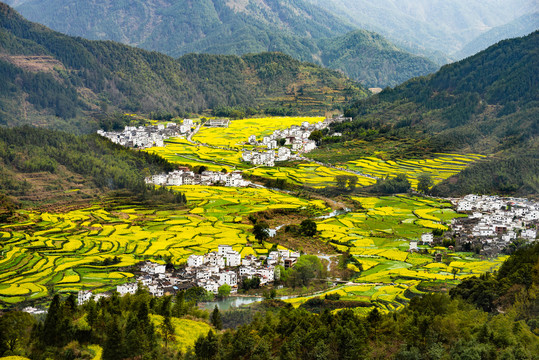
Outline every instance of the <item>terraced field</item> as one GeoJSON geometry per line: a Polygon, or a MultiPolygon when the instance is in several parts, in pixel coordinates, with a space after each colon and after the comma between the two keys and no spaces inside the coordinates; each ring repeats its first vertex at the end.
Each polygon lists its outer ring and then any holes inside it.
{"type": "MultiPolygon", "coordinates": [[[[295,185],[306,185],[315,188],[321,188],[329,186],[336,186],[336,176],[340,175],[355,176],[351,173],[328,167],[315,164],[299,164],[294,167],[274,167],[272,168],[262,167],[246,170],[245,173],[257,176],[275,179],[283,179],[295,185]]],[[[371,185],[375,183],[375,180],[362,176],[356,176],[358,180],[357,187],[371,185]]]]}
{"type": "MultiPolygon", "coordinates": [[[[384,284],[375,286],[376,290],[382,289],[385,293],[378,297],[378,292],[370,293],[372,289],[356,295],[368,299],[381,308],[391,310],[397,308],[419,291],[415,287],[422,281],[453,282],[466,277],[480,274],[497,269],[505,258],[501,257],[489,260],[481,260],[467,253],[450,253],[444,248],[431,248],[427,246],[419,246],[423,253],[408,253],[409,241],[419,238],[422,233],[431,231],[436,228],[447,229],[445,223],[458,216],[450,207],[449,203],[432,199],[404,196],[380,197],[355,197],[354,200],[360,202],[365,211],[349,213],[333,218],[322,220],[317,223],[321,239],[326,241],[342,252],[349,251],[360,264],[364,271],[353,280],[358,283],[384,284]],[[437,251],[445,253],[445,261],[449,263],[433,263],[433,254],[437,251]],[[452,272],[454,268],[458,270],[456,277],[452,272]]],[[[345,300],[351,296],[346,287],[338,292],[345,300]]],[[[307,299],[292,299],[292,303],[299,305],[307,299]]],[[[358,271],[358,264],[348,264],[349,269],[358,271]]]]}
{"type": "MultiPolygon", "coordinates": [[[[174,263],[182,263],[188,256],[215,250],[219,244],[229,244],[244,256],[248,254],[266,255],[272,244],[255,242],[251,232],[252,226],[245,219],[249,213],[279,208],[305,208],[314,216],[330,213],[323,201],[301,199],[286,193],[266,189],[183,186],[177,189],[186,194],[190,208],[175,210],[149,209],[139,206],[115,208],[107,211],[98,206],[60,214],[29,212],[27,222],[0,226],[0,307],[30,299],[39,299],[49,294],[51,290],[67,292],[83,289],[107,290],[132,278],[132,274],[120,269],[146,259],[158,260],[171,255],[174,263]],[[104,266],[102,262],[115,256],[122,258],[119,264],[104,266]]],[[[364,270],[354,281],[370,285],[348,285],[337,290],[344,299],[367,299],[386,310],[398,309],[406,300],[418,293],[417,284],[424,280],[442,282],[456,281],[460,278],[495,269],[503,259],[480,261],[469,254],[445,254],[444,263],[432,263],[432,253],[437,249],[425,248],[422,254],[408,254],[409,241],[435,229],[446,229],[446,223],[458,215],[443,201],[403,196],[381,197],[355,197],[365,210],[317,221],[319,232],[318,239],[331,245],[341,252],[349,251],[357,261],[347,265],[350,269],[359,272],[359,266],[364,270]],[[455,280],[452,269],[459,270],[455,280]]],[[[194,140],[210,145],[193,144],[181,138],[167,140],[166,147],[147,149],[175,163],[190,166],[204,165],[213,171],[241,169],[247,174],[275,179],[284,179],[294,184],[318,188],[336,185],[335,177],[352,173],[312,163],[303,163],[288,167],[254,167],[241,161],[241,148],[249,135],[263,136],[305,121],[318,122],[323,118],[270,118],[233,121],[229,129],[203,128],[194,140]]],[[[436,182],[455,174],[472,162],[482,159],[481,155],[438,154],[435,159],[386,161],[371,157],[345,163],[348,169],[380,177],[406,173],[415,186],[419,174],[427,172],[432,174],[436,182]]],[[[358,175],[358,186],[372,185],[376,180],[358,175]]],[[[296,305],[301,304],[306,298],[289,300],[296,305]]]]}
{"type": "Polygon", "coordinates": [[[293,125],[300,125],[304,122],[314,123],[323,121],[325,117],[271,117],[269,118],[257,118],[251,119],[233,120],[228,128],[211,128],[203,127],[193,138],[194,141],[221,147],[240,148],[246,143],[250,135],[256,135],[259,142],[262,137],[270,135],[276,130],[281,130],[286,129],[293,125]]]}
{"type": "Polygon", "coordinates": [[[242,220],[248,213],[276,208],[309,208],[315,213],[329,211],[320,200],[308,201],[285,194],[263,189],[248,189],[193,186],[181,189],[188,194],[191,208],[175,211],[151,210],[141,207],[121,207],[108,212],[96,206],[87,209],[58,214],[31,212],[27,222],[0,226],[1,257],[0,262],[0,302],[8,304],[46,296],[52,288],[59,291],[75,291],[85,288],[99,288],[106,289],[128,280],[133,275],[117,268],[132,265],[144,259],[158,259],[171,254],[174,263],[184,262],[190,254],[201,254],[218,249],[218,244],[228,244],[241,253],[267,254],[271,244],[251,244],[254,239],[250,233],[251,225],[243,224],[242,220]],[[111,266],[103,266],[101,261],[115,256],[121,257],[121,263],[111,266]]]}
{"type": "Polygon", "coordinates": [[[230,171],[237,169],[247,168],[248,164],[242,163],[241,159],[242,155],[240,151],[232,150],[217,149],[205,146],[193,144],[182,138],[174,138],[166,141],[166,147],[155,147],[145,150],[149,152],[155,153],[172,162],[180,165],[193,166],[205,165],[209,170],[215,171],[219,171],[224,168],[230,171]]]}
{"type": "Polygon", "coordinates": [[[415,159],[391,161],[392,160],[385,161],[375,157],[367,157],[356,160],[350,161],[340,165],[348,169],[371,175],[380,178],[384,178],[388,176],[393,177],[399,174],[406,174],[413,187],[417,187],[417,178],[420,174],[427,173],[431,174],[433,181],[436,183],[440,182],[449,177],[458,173],[474,162],[485,158],[485,156],[476,154],[472,154],[462,155],[437,153],[433,159],[415,159]]]}

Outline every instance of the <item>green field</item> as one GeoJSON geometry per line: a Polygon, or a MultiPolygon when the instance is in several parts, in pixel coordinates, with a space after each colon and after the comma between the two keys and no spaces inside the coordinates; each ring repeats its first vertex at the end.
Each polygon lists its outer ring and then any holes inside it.
{"type": "Polygon", "coordinates": [[[209,144],[221,147],[240,148],[247,142],[250,135],[257,135],[257,140],[261,141],[263,136],[271,135],[276,130],[282,130],[288,128],[293,125],[300,125],[304,122],[314,123],[323,121],[325,117],[271,117],[269,118],[258,118],[237,120],[233,120],[228,128],[213,128],[203,127],[193,138],[194,141],[205,144],[209,144]]]}
{"type": "MultiPolygon", "coordinates": [[[[51,291],[76,291],[82,289],[107,290],[130,279],[133,275],[119,269],[146,259],[159,261],[170,255],[175,264],[183,263],[191,254],[201,254],[217,249],[219,244],[229,244],[243,255],[250,254],[265,255],[273,244],[256,242],[251,232],[252,226],[246,219],[248,214],[274,209],[301,209],[315,217],[331,212],[324,201],[303,199],[288,193],[259,188],[236,188],[197,186],[182,186],[175,189],[185,193],[189,207],[176,210],[135,206],[124,206],[106,210],[100,205],[60,214],[25,212],[29,220],[20,223],[0,225],[0,300],[5,307],[27,299],[38,299],[49,295],[51,291]],[[104,267],[102,261],[115,256],[121,257],[121,263],[104,267]]],[[[349,251],[358,262],[347,265],[356,272],[360,264],[364,271],[356,277],[355,282],[380,283],[386,293],[369,299],[386,301],[388,309],[397,307],[403,293],[409,294],[418,281],[453,281],[452,268],[458,269],[457,279],[495,269],[501,260],[480,261],[467,254],[446,255],[446,263],[432,264],[432,254],[411,254],[407,252],[409,241],[435,229],[447,229],[446,224],[457,215],[446,202],[431,199],[403,196],[380,197],[351,197],[364,209],[325,220],[318,220],[318,240],[329,244],[341,252],[349,251]]],[[[166,147],[148,149],[175,163],[193,166],[204,165],[213,171],[240,169],[254,176],[285,180],[295,185],[319,188],[336,185],[335,177],[352,173],[312,163],[306,163],[270,168],[252,166],[241,161],[241,148],[249,135],[263,136],[305,121],[316,122],[323,118],[297,118],[264,118],[233,121],[228,129],[204,128],[195,137],[197,145],[180,138],[168,139],[166,147]]],[[[459,171],[472,162],[481,159],[480,155],[437,154],[435,159],[386,161],[371,157],[345,163],[349,169],[379,177],[406,173],[415,185],[417,175],[428,171],[439,181],[459,171]]],[[[373,185],[374,179],[358,175],[358,186],[373,185]]],[[[345,297],[365,297],[370,290],[363,294],[348,293],[344,287],[345,297]]]]}
{"type": "Polygon", "coordinates": [[[15,303],[28,298],[33,299],[46,296],[51,288],[58,291],[76,291],[81,289],[100,288],[106,289],[131,278],[132,273],[117,271],[118,267],[132,265],[145,259],[159,259],[170,254],[175,264],[183,262],[192,254],[201,254],[215,250],[221,244],[228,244],[241,253],[267,254],[268,246],[255,242],[251,232],[252,225],[242,224],[243,218],[251,212],[280,208],[298,208],[309,209],[315,214],[329,211],[321,200],[310,201],[265,189],[190,186],[181,188],[188,196],[190,208],[180,210],[152,210],[142,207],[121,207],[108,212],[97,206],[86,209],[57,214],[30,212],[27,222],[0,226],[2,249],[0,261],[0,300],[6,304],[15,303]],[[113,266],[101,266],[95,264],[113,256],[121,256],[121,263],[113,266]]]}
{"type": "MultiPolygon", "coordinates": [[[[368,285],[369,289],[360,293],[347,291],[348,286],[338,290],[343,299],[361,298],[369,300],[381,308],[391,310],[398,308],[412,296],[420,292],[415,287],[422,281],[448,282],[452,283],[466,277],[477,275],[497,269],[506,257],[501,256],[495,259],[481,260],[468,253],[450,253],[444,248],[435,249],[428,246],[420,246],[426,253],[408,253],[409,241],[419,239],[422,233],[430,232],[434,229],[447,229],[445,223],[449,223],[451,219],[462,215],[456,214],[447,202],[424,198],[404,196],[377,197],[353,197],[362,205],[364,212],[353,212],[318,222],[321,240],[328,242],[341,252],[349,252],[361,265],[364,271],[354,278],[354,282],[380,284],[385,285],[368,285]],[[446,254],[444,261],[450,264],[433,262],[433,255],[437,250],[446,254]],[[459,272],[455,275],[452,271],[455,268],[459,272]]],[[[308,298],[300,298],[289,300],[296,306],[304,302],[308,298]]],[[[358,271],[357,265],[352,263],[347,266],[354,271],[358,271]]]]}
{"type": "Polygon", "coordinates": [[[399,174],[405,174],[411,182],[413,187],[417,187],[417,177],[422,174],[427,173],[431,175],[435,184],[440,182],[458,173],[474,162],[484,158],[486,156],[475,154],[468,154],[464,155],[435,153],[433,158],[427,159],[389,160],[385,161],[376,157],[366,157],[340,164],[345,168],[380,178],[384,178],[388,176],[393,177],[399,174]]]}

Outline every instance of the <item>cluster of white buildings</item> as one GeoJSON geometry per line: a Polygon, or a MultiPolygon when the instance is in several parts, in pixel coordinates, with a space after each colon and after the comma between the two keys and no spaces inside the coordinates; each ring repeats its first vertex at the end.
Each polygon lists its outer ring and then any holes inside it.
{"type": "Polygon", "coordinates": [[[163,186],[201,185],[222,185],[230,187],[244,187],[248,186],[252,183],[243,179],[241,171],[237,171],[229,173],[225,173],[210,171],[204,171],[200,174],[196,174],[187,168],[182,168],[168,173],[165,173],[154,175],[145,179],[146,184],[153,184],[163,186]]]}
{"type": "MultiPolygon", "coordinates": [[[[517,237],[529,240],[537,240],[537,231],[536,226],[539,222],[539,203],[527,199],[517,198],[504,198],[496,196],[481,196],[470,194],[457,202],[457,211],[471,213],[468,219],[476,219],[475,223],[471,228],[471,235],[475,237],[492,237],[500,235],[503,240],[508,241],[516,239],[517,237]]],[[[465,226],[458,218],[453,220],[452,229],[456,231],[464,230],[465,226]]]]}
{"type": "Polygon", "coordinates": [[[188,259],[186,271],[186,277],[196,278],[196,285],[201,287],[216,294],[220,286],[227,284],[232,288],[232,292],[236,292],[241,279],[257,277],[260,279],[260,285],[265,285],[271,283],[275,280],[275,265],[282,265],[288,268],[293,266],[297,261],[300,255],[299,253],[282,250],[270,252],[267,258],[261,258],[251,255],[247,255],[242,259],[240,254],[232,249],[230,245],[219,245],[217,252],[211,252],[204,255],[191,255],[188,259]]]}
{"type": "Polygon", "coordinates": [[[97,133],[101,136],[108,138],[114,143],[127,147],[143,149],[155,146],[160,147],[164,147],[164,140],[169,138],[187,134],[191,132],[193,125],[193,119],[184,119],[181,125],[173,122],[167,123],[166,126],[162,124],[147,126],[131,127],[133,126],[126,126],[123,132],[107,132],[103,130],[98,130],[97,133]]]}
{"type": "MultiPolygon", "coordinates": [[[[154,296],[162,296],[166,293],[175,293],[183,281],[177,276],[179,275],[170,272],[166,272],[166,265],[147,261],[141,265],[140,272],[141,274],[136,278],[136,282],[131,282],[117,285],[116,290],[121,297],[127,294],[135,294],[138,289],[139,283],[148,288],[149,292],[154,296]]],[[[82,290],[78,292],[78,303],[83,304],[93,298],[96,301],[103,297],[105,298],[110,296],[110,293],[98,293],[94,294],[91,290],[82,290]]]]}
{"type": "Polygon", "coordinates": [[[537,240],[537,228],[539,224],[539,202],[521,198],[506,198],[495,196],[482,196],[470,194],[461,199],[456,200],[457,211],[469,214],[468,218],[456,218],[452,220],[451,228],[454,233],[469,241],[480,242],[484,245],[483,249],[492,250],[501,249],[514,240],[521,239],[532,241],[537,240]]]}
{"type": "MultiPolygon", "coordinates": [[[[245,162],[250,162],[254,165],[260,165],[272,167],[275,166],[275,161],[286,161],[294,159],[299,155],[310,152],[316,148],[316,142],[313,140],[309,140],[312,131],[326,129],[331,123],[338,122],[350,121],[353,119],[341,116],[334,118],[312,124],[308,122],[303,122],[301,126],[293,125],[290,128],[282,130],[276,130],[269,136],[265,136],[259,142],[254,134],[248,137],[248,144],[255,146],[263,146],[267,148],[267,151],[249,150],[244,151],[242,157],[245,162]],[[284,146],[279,146],[281,138],[285,140],[284,146]]],[[[334,136],[342,136],[335,132],[334,136]]]]}

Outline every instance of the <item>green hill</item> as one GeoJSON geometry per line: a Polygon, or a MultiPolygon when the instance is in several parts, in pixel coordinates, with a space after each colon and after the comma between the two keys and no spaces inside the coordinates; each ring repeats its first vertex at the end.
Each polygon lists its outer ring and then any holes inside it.
{"type": "Polygon", "coordinates": [[[176,60],[166,55],[135,48],[109,41],[93,41],[66,36],[26,20],[6,5],[0,3],[0,124],[8,125],[29,124],[51,125],[70,131],[95,129],[95,125],[83,119],[85,115],[113,111],[138,112],[163,111],[178,114],[202,111],[219,106],[235,106],[280,109],[289,113],[320,113],[342,105],[345,101],[368,95],[366,90],[340,73],[307,63],[303,63],[280,53],[247,54],[242,57],[218,55],[187,55],[176,60]]]}
{"type": "MultiPolygon", "coordinates": [[[[496,155],[488,161],[477,164],[458,175],[437,186],[433,191],[438,194],[460,194],[468,192],[495,192],[528,194],[539,192],[538,122],[539,76],[539,31],[525,37],[503,41],[472,57],[444,67],[431,76],[413,79],[393,89],[388,89],[377,95],[352,105],[346,113],[355,118],[354,122],[335,126],[334,131],[343,132],[342,142],[351,141],[355,139],[379,140],[383,139],[406,143],[404,151],[401,145],[397,149],[387,146],[387,156],[402,157],[446,151],[467,152],[477,152],[496,155]]],[[[333,146],[337,157],[339,146],[333,146]]],[[[331,158],[331,153],[324,156],[331,158]]]]}
{"type": "Polygon", "coordinates": [[[190,53],[200,53],[240,55],[270,51],[282,52],[302,61],[307,61],[343,71],[350,77],[369,87],[380,87],[393,86],[412,77],[424,75],[434,71],[438,68],[426,59],[410,55],[377,35],[364,32],[351,32],[358,29],[347,21],[303,0],[247,0],[243,1],[207,0],[194,1],[180,0],[138,0],[127,2],[98,0],[93,2],[48,0],[31,0],[19,2],[11,1],[23,15],[63,33],[95,40],[111,40],[167,54],[174,57],[190,53]]]}
{"type": "MultiPolygon", "coordinates": [[[[533,0],[498,0],[494,3],[480,0],[454,0],[450,1],[440,0],[307,0],[311,3],[341,16],[353,24],[361,28],[379,33],[407,51],[427,57],[441,65],[452,61],[451,56],[462,49],[465,45],[488,30],[515,21],[520,17],[537,11],[537,3],[533,0]]],[[[505,38],[524,35],[528,33],[520,33],[496,39],[468,55],[471,55],[505,38]]]]}
{"type": "Polygon", "coordinates": [[[324,39],[319,42],[322,53],[322,61],[324,65],[332,69],[340,70],[352,78],[372,87],[378,87],[395,86],[413,77],[435,72],[439,67],[428,59],[413,55],[397,47],[378,34],[363,30],[359,30],[336,38],[324,39]]]}
{"type": "Polygon", "coordinates": [[[90,2],[82,1],[65,2],[56,0],[38,1],[30,0],[18,5],[16,9],[29,19],[46,25],[60,32],[95,40],[112,40],[177,56],[193,51],[226,54],[242,54],[251,52],[274,51],[285,51],[280,46],[288,46],[296,58],[312,61],[313,58],[303,57],[313,44],[308,40],[344,34],[354,28],[324,10],[300,0],[285,1],[281,0],[242,1],[208,0],[191,1],[187,0],[141,0],[112,2],[100,0],[90,2]]]}

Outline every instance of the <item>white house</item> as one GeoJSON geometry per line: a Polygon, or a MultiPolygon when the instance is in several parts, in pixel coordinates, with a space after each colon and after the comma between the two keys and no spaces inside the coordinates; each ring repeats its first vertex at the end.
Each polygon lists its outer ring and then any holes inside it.
{"type": "Polygon", "coordinates": [[[148,286],[148,289],[151,295],[155,296],[160,297],[164,295],[164,290],[160,285],[156,284],[152,284],[148,286]]]}
{"type": "Polygon", "coordinates": [[[195,267],[202,266],[204,262],[204,256],[200,255],[190,255],[188,259],[188,266],[191,267],[195,267]]]}
{"type": "Polygon", "coordinates": [[[290,251],[285,249],[280,249],[279,251],[278,249],[279,256],[282,258],[286,258],[290,257],[290,251]]]}
{"type": "Polygon", "coordinates": [[[277,149],[278,145],[276,140],[271,140],[267,145],[268,150],[272,150],[277,149]]]}
{"type": "Polygon", "coordinates": [[[136,283],[127,283],[125,284],[119,285],[118,284],[116,289],[118,293],[122,296],[123,296],[127,294],[135,294],[138,288],[138,284],[136,283]]]}
{"type": "Polygon", "coordinates": [[[151,262],[147,262],[141,267],[141,271],[144,272],[151,274],[164,274],[166,271],[166,265],[151,262]]]}
{"type": "Polygon", "coordinates": [[[536,229],[528,229],[522,231],[521,236],[522,238],[530,240],[535,240],[537,237],[537,233],[536,229]]]}
{"type": "Polygon", "coordinates": [[[84,304],[90,300],[93,296],[92,292],[89,290],[79,290],[78,293],[77,300],[79,305],[80,305],[84,304]]]}
{"type": "Polygon", "coordinates": [[[424,244],[431,244],[433,242],[434,238],[434,237],[432,233],[423,233],[421,236],[421,240],[423,243],[424,244]]]}
{"type": "Polygon", "coordinates": [[[291,151],[289,148],[285,147],[280,147],[279,149],[278,147],[277,160],[278,161],[285,161],[289,160],[291,155],[291,151]]]}
{"type": "Polygon", "coordinates": [[[418,242],[416,241],[410,241],[409,247],[409,251],[417,251],[419,250],[418,246],[418,242]]]}
{"type": "Polygon", "coordinates": [[[241,266],[239,269],[239,276],[242,277],[246,277],[250,278],[254,275],[255,271],[255,269],[249,266],[241,266]]]}
{"type": "Polygon", "coordinates": [[[237,286],[237,277],[236,273],[231,271],[226,271],[228,272],[222,272],[219,274],[219,278],[220,277],[218,282],[220,286],[224,284],[228,284],[232,287],[237,286]]]}
{"type": "Polygon", "coordinates": [[[228,245],[219,245],[218,248],[218,255],[222,256],[229,252],[233,251],[232,246],[228,245]]]}

